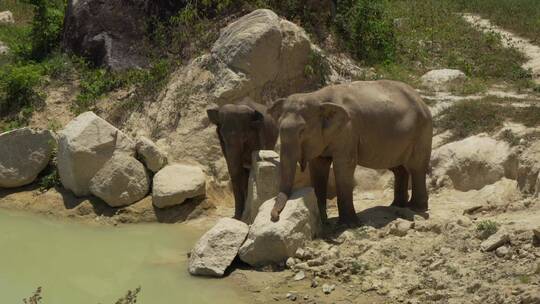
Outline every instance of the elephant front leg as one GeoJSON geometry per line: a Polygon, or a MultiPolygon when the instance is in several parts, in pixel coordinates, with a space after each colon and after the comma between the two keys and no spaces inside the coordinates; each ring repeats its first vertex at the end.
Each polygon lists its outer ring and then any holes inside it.
{"type": "Polygon", "coordinates": [[[356,166],[356,162],[354,162],[350,159],[343,159],[341,160],[334,158],[334,170],[337,194],[339,218],[339,222],[348,226],[356,226],[358,222],[354,206],[353,199],[354,177],[354,173],[356,166]]]}
{"type": "Polygon", "coordinates": [[[248,180],[249,171],[243,168],[237,175],[232,178],[233,191],[235,202],[235,210],[234,219],[241,220],[245,206],[245,202],[247,194],[248,180]]]}
{"type": "Polygon", "coordinates": [[[327,212],[326,208],[327,204],[327,191],[329,174],[330,166],[332,162],[332,158],[321,157],[317,157],[309,162],[310,173],[311,183],[314,189],[317,198],[319,211],[321,219],[323,223],[327,220],[327,212]]]}

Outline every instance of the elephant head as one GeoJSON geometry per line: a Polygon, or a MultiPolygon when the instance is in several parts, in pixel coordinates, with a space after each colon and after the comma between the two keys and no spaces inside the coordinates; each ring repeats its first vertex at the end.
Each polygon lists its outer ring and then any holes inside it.
{"type": "Polygon", "coordinates": [[[241,104],[237,105],[229,104],[219,108],[208,109],[207,114],[210,122],[217,126],[217,133],[224,156],[226,160],[229,173],[232,183],[235,200],[235,218],[239,219],[242,214],[247,193],[246,194],[249,174],[249,168],[251,164],[251,152],[265,147],[264,124],[264,115],[260,112],[246,105],[241,104]]]}
{"type": "Polygon", "coordinates": [[[307,162],[323,154],[329,144],[350,120],[349,114],[344,106],[324,99],[317,99],[313,97],[307,98],[301,94],[297,94],[274,102],[268,111],[278,123],[281,144],[280,151],[280,189],[272,213],[272,221],[278,221],[280,213],[284,207],[291,193],[296,171],[296,164],[299,163],[302,171],[306,168],[307,162]]]}

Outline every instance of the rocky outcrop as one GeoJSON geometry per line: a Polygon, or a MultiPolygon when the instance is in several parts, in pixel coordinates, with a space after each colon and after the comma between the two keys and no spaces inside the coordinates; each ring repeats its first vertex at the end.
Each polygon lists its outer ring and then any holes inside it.
{"type": "Polygon", "coordinates": [[[519,188],[523,193],[528,194],[534,194],[538,195],[540,192],[540,140],[529,147],[520,155],[518,167],[517,178],[519,188]]]}
{"type": "Polygon", "coordinates": [[[11,24],[15,23],[15,21],[13,15],[11,11],[3,11],[1,12],[0,13],[0,25],[3,24],[11,24]]]}
{"type": "Polygon", "coordinates": [[[191,252],[188,265],[189,272],[193,275],[222,277],[225,271],[229,267],[237,255],[240,247],[246,238],[248,231],[248,226],[244,223],[240,221],[228,218],[223,218],[212,228],[201,237],[191,252]]]}
{"type": "Polygon", "coordinates": [[[321,230],[321,222],[315,194],[312,188],[303,188],[293,192],[281,214],[279,222],[272,222],[270,214],[274,204],[274,198],[267,201],[260,207],[259,212],[250,228],[247,239],[240,249],[239,254],[241,260],[253,266],[260,266],[268,264],[283,262],[289,257],[293,257],[298,248],[302,247],[306,241],[310,240],[318,234],[321,230]]]}
{"type": "Polygon", "coordinates": [[[161,169],[167,164],[167,157],[164,151],[161,149],[153,142],[149,139],[145,137],[140,137],[136,144],[136,149],[138,157],[142,160],[148,169],[153,172],[156,173],[161,169]]]}
{"type": "Polygon", "coordinates": [[[487,185],[494,183],[504,177],[511,179],[516,179],[517,173],[517,159],[513,151],[506,142],[498,141],[485,135],[477,135],[458,141],[447,144],[433,151],[431,160],[432,170],[432,184],[437,187],[448,186],[460,191],[477,190],[487,185]]]}
{"type": "Polygon", "coordinates": [[[442,91],[450,89],[452,85],[463,83],[467,78],[465,74],[461,71],[453,69],[441,69],[439,70],[432,70],[425,74],[420,78],[422,85],[433,90],[438,91],[442,91]]]}
{"type": "Polygon", "coordinates": [[[308,37],[303,29],[279,17],[270,10],[255,10],[223,28],[210,53],[195,59],[188,65],[175,72],[172,76],[169,83],[157,100],[146,104],[144,113],[135,113],[128,119],[127,127],[139,135],[150,136],[161,144],[168,152],[169,162],[194,161],[204,166],[210,174],[215,175],[223,163],[221,149],[215,131],[215,127],[210,124],[206,115],[206,109],[212,106],[237,102],[247,97],[256,102],[265,103],[277,97],[314,89],[320,84],[320,80],[305,75],[306,65],[310,64],[312,48],[308,37]]]}
{"type": "Polygon", "coordinates": [[[140,39],[146,35],[146,22],[150,16],[163,15],[173,6],[180,7],[185,6],[186,1],[177,1],[172,5],[169,0],[152,1],[148,0],[135,0],[131,1],[113,0],[104,1],[96,0],[68,0],[64,25],[63,45],[67,49],[90,60],[97,65],[102,65],[115,70],[141,67],[147,65],[147,59],[144,53],[144,45],[140,39]]]}
{"type": "Polygon", "coordinates": [[[33,130],[29,128],[22,128],[0,134],[0,188],[13,188],[29,184],[33,182],[41,171],[46,167],[49,162],[51,155],[56,144],[56,140],[50,131],[42,130],[33,130]]]}
{"type": "Polygon", "coordinates": [[[150,180],[146,168],[137,160],[133,157],[124,153],[118,153],[106,162],[90,181],[89,189],[92,194],[100,198],[112,207],[120,207],[129,205],[142,199],[148,194],[150,186],[150,180]]]}
{"type": "Polygon", "coordinates": [[[206,176],[200,167],[190,165],[178,164],[172,164],[174,165],[169,165],[160,170],[153,178],[153,192],[152,197],[154,205],[159,208],[165,208],[181,204],[188,199],[197,197],[204,196],[206,192],[206,176]]]}
{"type": "Polygon", "coordinates": [[[74,119],[59,133],[58,146],[58,170],[62,184],[67,189],[72,191],[75,195],[80,196],[90,195],[90,191],[89,187],[90,181],[109,159],[111,159],[114,153],[125,153],[134,157],[135,151],[135,144],[126,135],[110,124],[92,112],[85,112],[74,119]]]}

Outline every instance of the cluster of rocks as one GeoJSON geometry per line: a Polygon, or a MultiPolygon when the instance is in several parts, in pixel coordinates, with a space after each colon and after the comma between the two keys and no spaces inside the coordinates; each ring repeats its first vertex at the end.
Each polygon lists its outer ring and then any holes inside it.
{"type": "Polygon", "coordinates": [[[57,134],[44,130],[35,130],[24,128],[0,134],[0,152],[3,156],[0,160],[0,187],[7,188],[19,187],[34,182],[38,175],[49,163],[57,146],[56,164],[63,188],[70,190],[77,196],[93,195],[100,198],[111,207],[123,207],[142,200],[152,190],[153,204],[160,209],[181,204],[189,199],[204,196],[206,192],[206,176],[200,167],[182,164],[168,164],[166,154],[148,138],[140,137],[136,142],[119,130],[92,112],[85,112],[70,122],[57,134]]]}
{"type": "Polygon", "coordinates": [[[282,213],[278,222],[272,222],[270,216],[271,210],[274,204],[273,197],[262,204],[252,225],[249,226],[241,221],[229,219],[222,219],[199,240],[191,252],[188,269],[191,274],[196,275],[222,276],[226,270],[237,256],[244,262],[254,267],[259,267],[286,262],[287,258],[293,256],[297,250],[321,232],[321,225],[319,213],[315,195],[312,188],[304,188],[294,191],[282,213]]]}

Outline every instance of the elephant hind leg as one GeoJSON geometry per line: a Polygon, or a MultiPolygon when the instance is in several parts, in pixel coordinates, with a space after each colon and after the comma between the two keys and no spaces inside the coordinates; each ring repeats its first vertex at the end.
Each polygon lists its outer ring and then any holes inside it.
{"type": "Polygon", "coordinates": [[[422,170],[415,169],[411,169],[412,185],[412,196],[409,205],[411,209],[420,212],[424,212],[428,210],[428,194],[426,184],[426,176],[427,168],[422,170]]]}
{"type": "Polygon", "coordinates": [[[408,193],[409,173],[407,169],[403,166],[399,166],[390,169],[394,174],[394,199],[391,205],[398,207],[406,207],[408,199],[408,193]]]}

